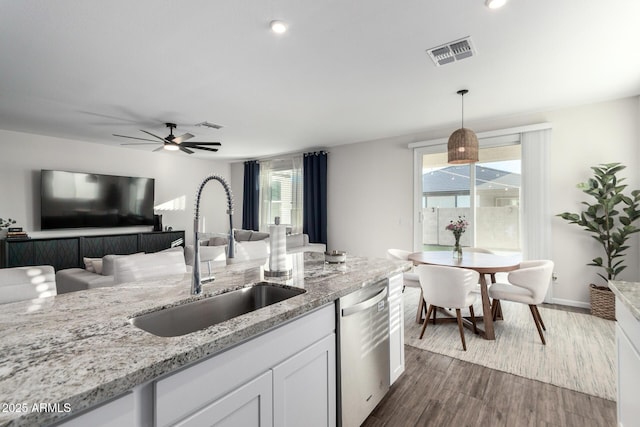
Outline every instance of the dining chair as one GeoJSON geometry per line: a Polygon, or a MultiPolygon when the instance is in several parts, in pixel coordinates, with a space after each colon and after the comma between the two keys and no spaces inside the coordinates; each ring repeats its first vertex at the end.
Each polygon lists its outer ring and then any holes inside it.
{"type": "Polygon", "coordinates": [[[479,279],[479,273],[473,270],[454,267],[430,265],[421,265],[416,267],[416,273],[418,274],[425,301],[428,301],[428,310],[419,339],[423,338],[431,313],[435,323],[437,308],[446,308],[455,309],[463,350],[466,351],[466,345],[462,320],[461,309],[469,307],[474,333],[477,333],[476,321],[473,308],[477,296],[473,292],[479,279]]]}
{"type": "Polygon", "coordinates": [[[543,345],[547,345],[542,331],[546,329],[537,307],[543,300],[550,284],[554,265],[553,261],[547,260],[522,261],[518,270],[513,271],[508,274],[508,283],[493,283],[489,289],[489,296],[493,299],[492,306],[492,316],[495,318],[500,309],[500,301],[504,300],[521,303],[529,305],[530,310],[543,345]]]}
{"type": "MultiPolygon", "coordinates": [[[[403,273],[403,293],[405,287],[417,288],[421,290],[416,316],[416,322],[421,324],[423,314],[426,314],[426,307],[418,275],[415,272],[415,267],[410,270],[403,273]]],[[[408,261],[408,257],[412,252],[400,249],[387,249],[387,258],[408,261]]]]}

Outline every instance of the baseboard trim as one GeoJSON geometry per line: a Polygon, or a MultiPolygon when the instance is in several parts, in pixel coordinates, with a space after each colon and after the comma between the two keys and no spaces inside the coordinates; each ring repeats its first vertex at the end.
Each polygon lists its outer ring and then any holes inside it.
{"type": "Polygon", "coordinates": [[[590,303],[586,302],[571,300],[556,298],[552,298],[552,303],[555,304],[568,306],[575,307],[590,309],[590,303]]]}

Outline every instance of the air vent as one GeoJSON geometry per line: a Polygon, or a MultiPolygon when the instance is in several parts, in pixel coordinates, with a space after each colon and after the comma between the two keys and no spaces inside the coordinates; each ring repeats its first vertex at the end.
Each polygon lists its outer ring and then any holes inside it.
{"type": "Polygon", "coordinates": [[[224,126],[216,124],[209,122],[206,121],[196,124],[196,126],[201,127],[206,127],[214,129],[220,129],[224,126]]]}
{"type": "Polygon", "coordinates": [[[471,57],[477,54],[470,37],[467,37],[426,50],[436,66],[440,66],[462,60],[463,59],[471,57]]]}

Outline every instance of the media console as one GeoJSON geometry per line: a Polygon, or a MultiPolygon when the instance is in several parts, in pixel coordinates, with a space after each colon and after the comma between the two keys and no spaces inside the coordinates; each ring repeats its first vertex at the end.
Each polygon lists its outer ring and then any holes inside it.
{"type": "Polygon", "coordinates": [[[152,253],[175,246],[184,246],[185,231],[159,231],[155,232],[139,232],[135,233],[48,238],[37,238],[21,240],[0,240],[0,268],[36,265],[51,265],[57,270],[77,267],[84,268],[83,257],[97,258],[109,254],[130,254],[140,252],[152,253]]]}

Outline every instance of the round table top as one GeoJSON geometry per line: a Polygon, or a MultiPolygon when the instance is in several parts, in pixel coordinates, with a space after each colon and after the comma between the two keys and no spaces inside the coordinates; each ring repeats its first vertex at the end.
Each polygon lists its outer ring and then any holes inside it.
{"type": "Polygon", "coordinates": [[[465,252],[463,247],[463,256],[461,260],[454,259],[452,251],[429,251],[413,253],[407,258],[417,264],[425,264],[449,266],[472,269],[482,274],[488,274],[513,271],[519,268],[521,256],[504,256],[500,255],[476,252],[465,252]]]}

